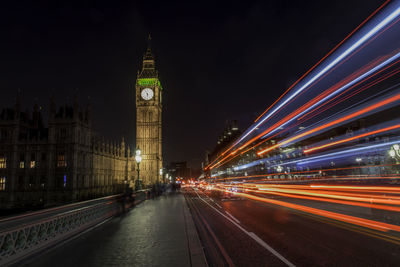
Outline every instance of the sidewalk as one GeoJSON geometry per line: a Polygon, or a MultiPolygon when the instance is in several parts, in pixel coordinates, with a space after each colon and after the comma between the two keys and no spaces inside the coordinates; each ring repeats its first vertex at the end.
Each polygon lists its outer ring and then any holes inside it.
{"type": "Polygon", "coordinates": [[[191,215],[184,198],[180,193],[145,201],[124,215],[115,218],[101,226],[44,254],[25,263],[31,266],[207,266],[202,248],[191,215]]]}

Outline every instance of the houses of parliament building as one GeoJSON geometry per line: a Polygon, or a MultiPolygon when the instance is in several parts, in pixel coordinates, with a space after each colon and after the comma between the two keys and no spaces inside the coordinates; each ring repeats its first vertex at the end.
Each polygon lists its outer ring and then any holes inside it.
{"type": "Polygon", "coordinates": [[[119,144],[109,142],[94,136],[92,132],[91,121],[92,114],[90,105],[80,108],[76,96],[72,105],[64,105],[57,108],[55,103],[51,99],[48,117],[48,128],[44,124],[41,109],[36,103],[32,112],[22,112],[18,95],[14,108],[3,109],[0,115],[0,208],[6,209],[10,208],[41,205],[53,205],[66,202],[77,201],[122,192],[124,183],[133,179],[135,164],[132,158],[130,148],[125,145],[123,138],[119,144]]]}
{"type": "Polygon", "coordinates": [[[94,198],[123,192],[128,183],[132,188],[138,181],[134,151],[138,146],[142,151],[142,161],[140,168],[143,175],[140,182],[146,186],[160,181],[162,164],[161,145],[161,86],[149,46],[143,58],[142,70],[138,74],[136,82],[136,95],[135,99],[137,113],[136,132],[136,147],[132,148],[126,145],[123,138],[118,143],[106,141],[93,133],[92,124],[92,109],[90,104],[84,107],[79,105],[77,97],[75,97],[72,104],[57,106],[55,102],[51,99],[48,109],[48,122],[45,126],[41,107],[36,103],[32,112],[22,110],[19,93],[13,107],[3,109],[0,114],[0,209],[21,208],[31,206],[48,206],[94,198]]]}

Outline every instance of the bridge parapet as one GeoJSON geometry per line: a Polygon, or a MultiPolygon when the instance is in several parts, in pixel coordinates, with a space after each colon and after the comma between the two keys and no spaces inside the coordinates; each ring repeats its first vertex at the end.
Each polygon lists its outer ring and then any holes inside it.
{"type": "Polygon", "coordinates": [[[76,203],[60,207],[12,217],[0,220],[0,266],[12,264],[28,256],[50,247],[99,223],[115,215],[123,210],[122,206],[128,204],[120,194],[99,199],[88,201],[82,204],[76,203]]]}

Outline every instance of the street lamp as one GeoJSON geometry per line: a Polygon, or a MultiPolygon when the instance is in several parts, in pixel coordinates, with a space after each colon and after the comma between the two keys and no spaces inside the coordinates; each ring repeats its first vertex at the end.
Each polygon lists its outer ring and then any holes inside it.
{"type": "Polygon", "coordinates": [[[161,167],[159,171],[161,181],[159,182],[163,182],[163,170],[161,167]]]}
{"type": "Polygon", "coordinates": [[[140,163],[142,159],[141,155],[141,151],[138,146],[135,152],[135,159],[137,163],[137,171],[138,175],[137,173],[138,188],[139,190],[143,188],[141,188],[140,171],[140,163]]]}

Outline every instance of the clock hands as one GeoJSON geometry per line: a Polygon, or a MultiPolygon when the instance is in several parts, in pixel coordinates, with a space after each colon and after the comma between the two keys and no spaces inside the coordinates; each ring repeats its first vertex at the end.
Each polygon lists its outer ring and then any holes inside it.
{"type": "Polygon", "coordinates": [[[142,92],[141,94],[143,99],[148,100],[152,99],[154,94],[153,95],[153,91],[149,88],[145,88],[142,92]]]}

